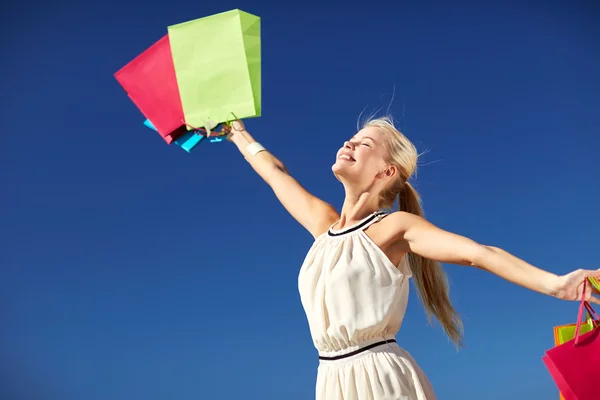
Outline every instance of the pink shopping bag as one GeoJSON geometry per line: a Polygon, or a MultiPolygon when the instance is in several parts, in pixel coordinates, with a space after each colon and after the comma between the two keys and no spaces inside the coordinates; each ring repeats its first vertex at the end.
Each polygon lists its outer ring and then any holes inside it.
{"type": "MultiPolygon", "coordinates": [[[[600,378],[600,329],[597,322],[598,316],[589,303],[582,298],[579,309],[576,330],[574,339],[546,351],[546,355],[542,358],[554,381],[565,400],[600,400],[600,389],[598,385],[600,378]],[[589,312],[594,322],[594,329],[584,335],[580,334],[584,307],[589,312]]],[[[586,279],[583,292],[585,293],[587,283],[586,279]]]]}
{"type": "Polygon", "coordinates": [[[147,119],[151,120],[160,136],[169,144],[174,141],[187,130],[183,121],[184,116],[171,51],[169,36],[166,35],[140,54],[113,75],[127,93],[132,101],[147,119]]]}

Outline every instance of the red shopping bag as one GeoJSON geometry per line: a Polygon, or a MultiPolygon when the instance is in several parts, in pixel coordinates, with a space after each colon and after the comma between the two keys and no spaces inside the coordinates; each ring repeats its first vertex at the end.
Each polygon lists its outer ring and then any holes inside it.
{"type": "MultiPolygon", "coordinates": [[[[552,377],[565,400],[598,400],[600,396],[600,389],[597,384],[600,379],[600,329],[597,322],[598,316],[589,303],[582,298],[578,314],[575,338],[551,349],[547,350],[543,360],[552,377]],[[584,308],[588,310],[594,322],[594,329],[585,334],[580,335],[583,312],[584,308]]],[[[586,279],[583,292],[585,293],[587,283],[586,279]]]]}
{"type": "MultiPolygon", "coordinates": [[[[187,133],[187,128],[185,124],[181,124],[180,126],[166,136],[160,135],[169,145],[174,142],[177,143],[177,140],[182,138],[183,135],[187,133]]],[[[137,102],[128,94],[130,100],[132,101],[137,108],[141,110],[141,108],[137,102]]],[[[158,132],[156,128],[153,125],[152,129],[156,132],[158,132]]]]}
{"type": "Polygon", "coordinates": [[[183,122],[184,116],[172,56],[168,34],[159,40],[114,74],[116,79],[127,93],[132,101],[145,117],[152,122],[156,130],[167,143],[171,143],[187,130],[183,122]]]}
{"type": "MultiPolygon", "coordinates": [[[[575,338],[575,332],[577,328],[577,323],[554,326],[554,345],[558,346],[562,344],[575,338]]],[[[586,310],[586,323],[581,325],[580,330],[580,334],[584,334],[594,329],[598,325],[600,325],[600,320],[598,319],[594,320],[591,315],[589,310],[586,310]]],[[[559,400],[565,400],[564,396],[560,393],[559,400]]]]}

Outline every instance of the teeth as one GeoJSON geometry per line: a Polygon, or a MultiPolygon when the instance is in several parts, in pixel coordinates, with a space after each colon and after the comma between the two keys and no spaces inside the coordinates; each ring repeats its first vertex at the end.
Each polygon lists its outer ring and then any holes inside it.
{"type": "Polygon", "coordinates": [[[347,155],[344,154],[339,157],[346,160],[352,161],[352,158],[347,155]]]}

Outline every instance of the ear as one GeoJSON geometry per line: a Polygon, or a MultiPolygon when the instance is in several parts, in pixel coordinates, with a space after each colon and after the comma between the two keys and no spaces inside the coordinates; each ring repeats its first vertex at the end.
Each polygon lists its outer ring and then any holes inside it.
{"type": "Polygon", "coordinates": [[[383,170],[378,173],[378,177],[388,179],[392,178],[398,173],[398,169],[394,166],[390,165],[383,170]]]}
{"type": "Polygon", "coordinates": [[[398,173],[398,169],[393,165],[389,165],[384,171],[385,175],[387,178],[391,178],[393,177],[398,173]]]}

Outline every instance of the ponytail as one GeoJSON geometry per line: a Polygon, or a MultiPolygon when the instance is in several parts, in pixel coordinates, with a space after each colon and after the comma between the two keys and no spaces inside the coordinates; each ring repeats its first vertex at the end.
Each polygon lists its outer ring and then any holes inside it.
{"type": "MultiPolygon", "coordinates": [[[[447,276],[440,263],[409,252],[408,257],[409,263],[414,277],[419,296],[424,306],[429,321],[431,324],[432,314],[438,319],[449,338],[458,346],[462,346],[462,321],[453,307],[449,298],[449,288],[447,276]]],[[[402,186],[398,200],[400,210],[414,214],[423,217],[424,215],[421,205],[420,197],[417,192],[409,182],[405,182],[402,186]]]]}
{"type": "MultiPolygon", "coordinates": [[[[379,194],[379,207],[385,209],[392,209],[397,195],[400,210],[423,217],[423,212],[418,194],[412,186],[407,182],[407,178],[413,175],[417,167],[418,153],[413,143],[395,127],[391,116],[368,120],[364,127],[375,127],[381,130],[387,137],[386,147],[389,152],[389,163],[398,169],[398,176],[389,186],[379,194]]],[[[408,259],[415,281],[419,296],[424,306],[429,321],[430,323],[433,315],[438,319],[449,338],[458,346],[462,346],[462,323],[449,298],[449,287],[447,277],[439,262],[428,259],[409,252],[408,259]]]]}

